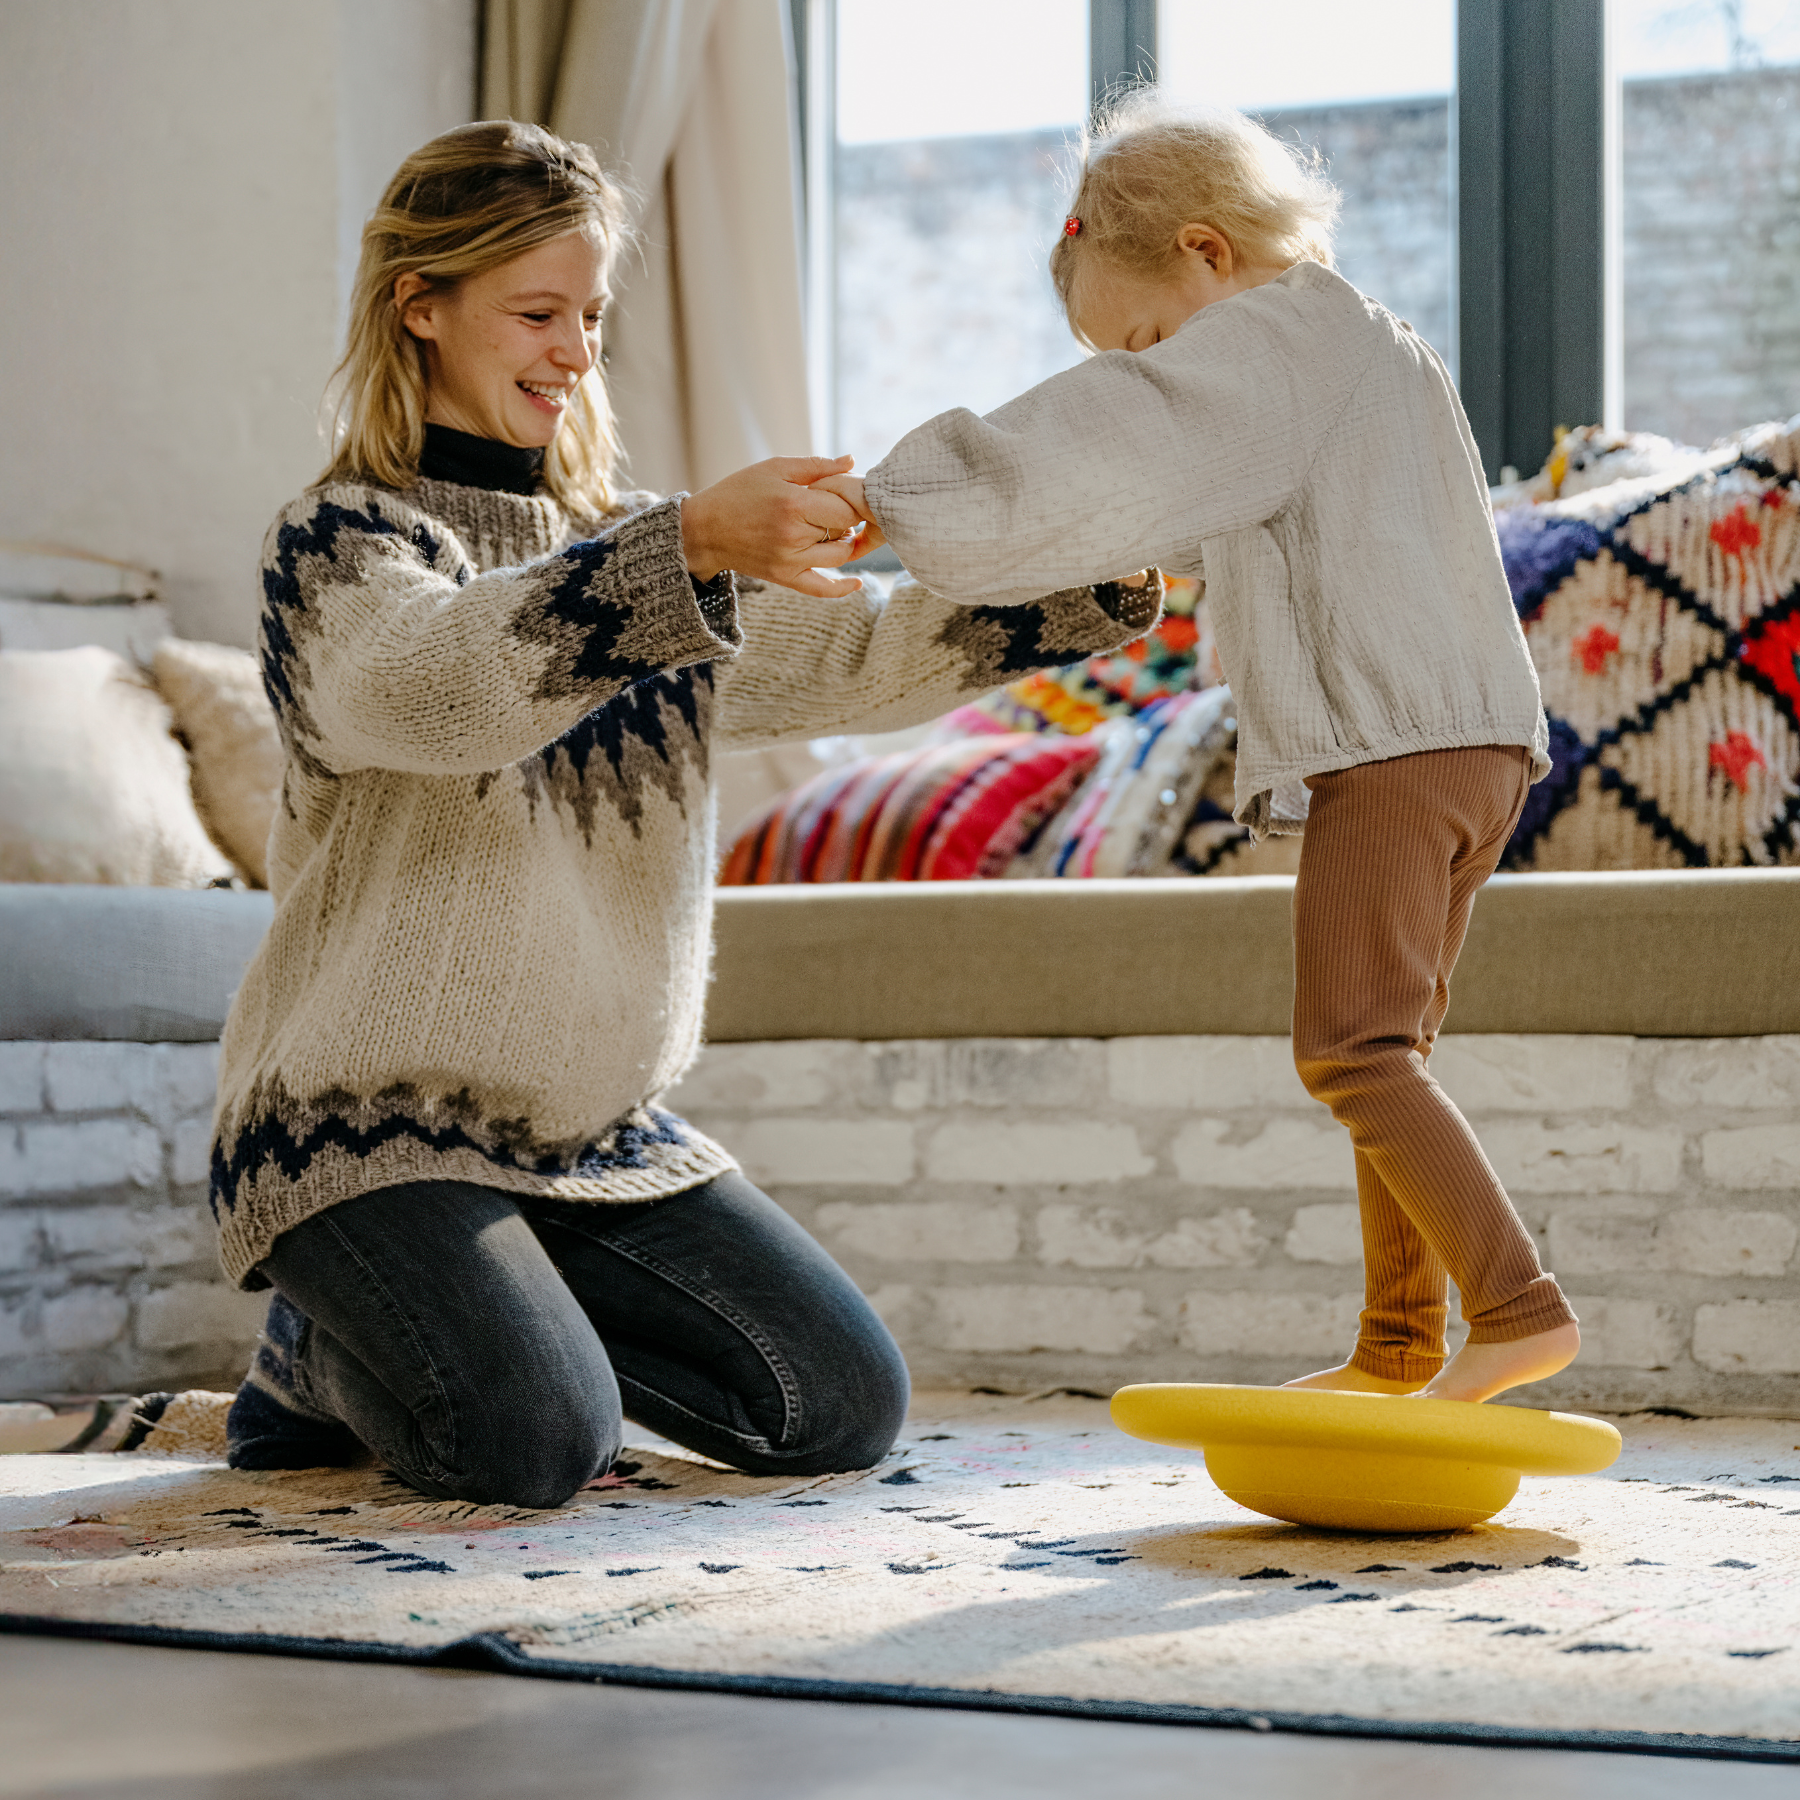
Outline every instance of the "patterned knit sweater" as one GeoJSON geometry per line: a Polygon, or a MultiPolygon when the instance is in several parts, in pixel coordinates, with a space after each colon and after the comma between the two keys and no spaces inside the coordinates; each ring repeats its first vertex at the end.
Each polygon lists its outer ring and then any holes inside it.
{"type": "Polygon", "coordinates": [[[398,1182],[447,1178],[574,1200],[627,1201],[673,1194],[735,1166],[727,1152],[654,1103],[696,1054],[708,968],[715,818],[708,759],[718,750],[918,722],[1025,672],[1119,645],[1153,623],[1158,594],[1106,586],[1063,591],[1026,606],[955,606],[911,583],[833,603],[726,576],[698,585],[685,566],[678,501],[639,496],[623,514],[576,517],[545,498],[422,479],[404,493],[355,484],[314,487],[283,511],[265,541],[260,651],[288,762],[268,859],[277,915],[238,992],[224,1036],[210,1188],[226,1272],[244,1287],[266,1285],[255,1267],[277,1235],[332,1204],[398,1182]]]}

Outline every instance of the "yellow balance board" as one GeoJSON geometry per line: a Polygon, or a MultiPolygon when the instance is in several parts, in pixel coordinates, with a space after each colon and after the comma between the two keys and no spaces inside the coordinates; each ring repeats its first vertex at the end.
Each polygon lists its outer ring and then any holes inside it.
{"type": "Polygon", "coordinates": [[[1579,1475],[1607,1469],[1620,1454],[1621,1438],[1614,1426],[1588,1417],[1505,1406],[1342,1391],[1203,1384],[1142,1384],[1122,1388],[1112,1397],[1112,1421],[1124,1432],[1151,1442],[1204,1452],[1208,1474],[1225,1494],[1247,1508],[1294,1523],[1365,1532],[1431,1532],[1484,1522],[1513,1500],[1521,1475],[1579,1475]]]}

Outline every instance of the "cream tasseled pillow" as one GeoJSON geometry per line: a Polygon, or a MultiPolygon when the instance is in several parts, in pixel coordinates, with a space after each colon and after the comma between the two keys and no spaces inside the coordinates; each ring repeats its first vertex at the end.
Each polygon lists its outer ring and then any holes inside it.
{"type": "Polygon", "coordinates": [[[172,734],[170,711],[153,688],[117,653],[92,646],[58,651],[0,651],[0,881],[194,887],[231,879],[233,868],[208,837],[191,798],[187,756],[172,734]]]}
{"type": "Polygon", "coordinates": [[[266,845],[281,791],[284,758],[275,720],[255,659],[244,650],[171,638],[158,643],[154,658],[154,677],[191,756],[193,798],[200,817],[216,841],[256,887],[267,887],[266,845]]]}

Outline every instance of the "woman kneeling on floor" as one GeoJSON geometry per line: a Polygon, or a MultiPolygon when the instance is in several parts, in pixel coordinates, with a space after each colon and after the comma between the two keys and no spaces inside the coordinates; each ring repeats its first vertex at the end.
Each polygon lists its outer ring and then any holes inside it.
{"type": "Polygon", "coordinates": [[[738,1172],[729,1153],[654,1103],[696,1053],[708,964],[715,821],[708,760],[720,751],[928,719],[1024,670],[1119,646],[1154,622],[1156,587],[1107,583],[1007,609],[958,607],[905,582],[887,600],[816,572],[857,555],[855,514],[816,483],[848,460],[777,459],[668,500],[621,491],[597,340],[625,209],[590,152],[526,124],[472,124],[428,143],[401,167],[364,232],[331,465],[271,528],[262,563],[261,659],[286,748],[285,786],[269,850],[276,919],[238,994],[224,1038],[211,1190],[229,1276],[274,1291],[263,1339],[228,1419],[233,1467],[342,1465],[368,1451],[430,1496],[538,1507],[559,1505],[616,1457],[623,1417],[750,1473],[792,1476],[867,1467],[890,1449],[909,1397],[900,1351],[855,1286],[815,1242],[738,1172]]]}

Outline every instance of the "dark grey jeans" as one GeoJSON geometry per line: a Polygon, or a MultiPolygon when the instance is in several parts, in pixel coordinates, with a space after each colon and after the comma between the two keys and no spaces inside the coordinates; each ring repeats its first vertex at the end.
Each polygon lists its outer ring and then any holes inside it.
{"type": "Polygon", "coordinates": [[[293,1347],[293,1397],[310,1412],[341,1421],[403,1479],[433,1497],[555,1507],[613,1461],[624,1416],[702,1454],[754,1474],[803,1475],[871,1467],[893,1446],[909,1400],[908,1372],[894,1340],[850,1279],[802,1228],[741,1175],[729,1174],[662,1201],[624,1204],[547,1202],[462,1183],[428,1182],[388,1188],[330,1207],[279,1237],[260,1268],[308,1318],[293,1347]]]}

